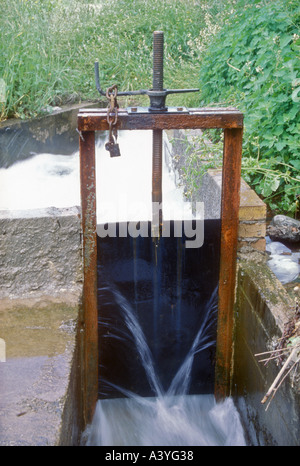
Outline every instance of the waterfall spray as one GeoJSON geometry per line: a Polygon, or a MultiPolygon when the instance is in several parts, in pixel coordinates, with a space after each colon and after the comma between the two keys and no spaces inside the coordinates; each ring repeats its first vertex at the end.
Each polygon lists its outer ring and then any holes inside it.
{"type": "Polygon", "coordinates": [[[118,289],[113,286],[112,291],[116,301],[121,309],[123,317],[135,343],[136,349],[140,357],[149,383],[157,395],[153,397],[142,397],[124,388],[115,386],[125,398],[107,399],[98,401],[93,422],[85,431],[82,438],[82,444],[89,446],[155,446],[162,445],[166,446],[229,445],[246,445],[239,417],[230,398],[221,403],[216,403],[213,395],[188,395],[192,364],[195,355],[215,343],[210,337],[210,329],[216,317],[217,303],[217,288],[213,293],[205,308],[205,316],[189,351],[167,390],[163,389],[155,370],[152,355],[134,309],[118,289]]]}

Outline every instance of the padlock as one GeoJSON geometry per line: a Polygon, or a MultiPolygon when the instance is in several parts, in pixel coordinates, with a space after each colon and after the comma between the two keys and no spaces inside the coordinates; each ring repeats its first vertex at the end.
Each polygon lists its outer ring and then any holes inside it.
{"type": "Polygon", "coordinates": [[[120,145],[112,141],[110,141],[105,144],[105,149],[109,151],[111,157],[116,157],[121,156],[121,155],[119,146],[120,145]]]}

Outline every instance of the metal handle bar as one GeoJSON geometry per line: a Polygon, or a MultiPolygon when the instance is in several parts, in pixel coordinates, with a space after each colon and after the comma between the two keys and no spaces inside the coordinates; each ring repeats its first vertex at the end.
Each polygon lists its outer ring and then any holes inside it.
{"type": "MultiPolygon", "coordinates": [[[[144,95],[148,95],[149,97],[154,96],[165,96],[169,94],[195,92],[200,91],[198,90],[200,89],[197,88],[193,89],[164,89],[161,91],[153,90],[149,89],[149,90],[142,89],[137,91],[118,91],[118,96],[125,96],[144,95]]],[[[99,63],[95,61],[95,75],[96,87],[98,91],[101,95],[106,96],[106,92],[102,89],[100,85],[99,72],[99,63]]]]}

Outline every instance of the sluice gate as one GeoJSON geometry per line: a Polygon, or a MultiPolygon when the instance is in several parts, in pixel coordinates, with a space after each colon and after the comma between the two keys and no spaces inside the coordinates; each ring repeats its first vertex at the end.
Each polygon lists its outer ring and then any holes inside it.
{"type": "MultiPolygon", "coordinates": [[[[116,95],[129,95],[117,91],[113,85],[105,94],[109,101],[108,109],[84,109],[79,111],[78,124],[80,155],[80,169],[83,245],[83,261],[84,271],[82,324],[84,331],[85,377],[84,388],[84,411],[85,423],[91,423],[98,396],[98,307],[97,240],[97,230],[96,205],[95,144],[95,131],[108,131],[109,139],[106,148],[112,157],[121,156],[117,141],[117,130],[153,130],[153,159],[152,204],[160,204],[162,199],[161,172],[162,131],[170,129],[200,129],[219,128],[224,130],[224,137],[220,231],[218,306],[214,393],[217,400],[229,396],[232,353],[233,311],[236,268],[236,259],[242,142],[243,116],[237,109],[167,107],[165,101],[168,94],[178,92],[190,92],[196,89],[180,90],[167,90],[163,88],[163,33],[156,31],[154,37],[153,89],[146,91],[137,91],[136,94],[147,94],[150,98],[150,108],[139,107],[119,108],[116,95]]],[[[153,237],[159,240],[164,222],[163,211],[153,209],[151,228],[153,237]]],[[[99,83],[97,87],[101,91],[99,83]]]]}

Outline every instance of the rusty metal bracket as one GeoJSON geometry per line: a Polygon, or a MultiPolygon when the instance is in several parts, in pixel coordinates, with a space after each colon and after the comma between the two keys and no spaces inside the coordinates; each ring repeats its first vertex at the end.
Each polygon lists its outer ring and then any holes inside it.
{"type": "MultiPolygon", "coordinates": [[[[141,106],[133,107],[135,106],[131,107],[127,107],[126,110],[128,114],[135,113],[143,114],[147,114],[151,113],[151,109],[150,111],[149,108],[145,107],[139,107],[141,106]]],[[[189,110],[185,107],[167,107],[164,113],[181,113],[179,114],[185,113],[189,113],[189,110]]]]}

